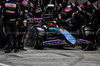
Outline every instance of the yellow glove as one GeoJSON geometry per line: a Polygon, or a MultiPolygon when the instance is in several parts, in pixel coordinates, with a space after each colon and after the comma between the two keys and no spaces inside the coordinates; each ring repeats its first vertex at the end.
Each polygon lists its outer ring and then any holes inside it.
{"type": "Polygon", "coordinates": [[[91,18],[92,16],[92,14],[88,13],[86,14],[89,15],[91,18]]]}
{"type": "Polygon", "coordinates": [[[17,26],[19,24],[17,20],[16,23],[17,26]]]}
{"type": "Polygon", "coordinates": [[[5,35],[5,27],[3,25],[3,32],[5,35]]]}

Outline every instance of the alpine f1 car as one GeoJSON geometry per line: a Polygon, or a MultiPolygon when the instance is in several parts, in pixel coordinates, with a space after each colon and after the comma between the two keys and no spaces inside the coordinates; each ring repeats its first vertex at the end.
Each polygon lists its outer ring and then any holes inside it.
{"type": "Polygon", "coordinates": [[[43,19],[37,18],[33,20],[35,21],[33,25],[32,27],[31,25],[31,27],[28,33],[29,33],[29,37],[30,41],[29,39],[30,43],[30,46],[33,46],[33,48],[38,49],[43,49],[45,45],[46,46],[61,46],[62,47],[66,45],[69,46],[74,46],[76,44],[76,40],[73,35],[72,35],[66,30],[62,28],[61,28],[57,25],[58,21],[47,21],[43,23],[39,24],[36,22],[39,22],[43,19]]]}

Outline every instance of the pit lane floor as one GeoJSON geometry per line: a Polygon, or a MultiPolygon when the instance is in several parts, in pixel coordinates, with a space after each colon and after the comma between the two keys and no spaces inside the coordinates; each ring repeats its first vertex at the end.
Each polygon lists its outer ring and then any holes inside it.
{"type": "Polygon", "coordinates": [[[31,47],[24,47],[28,50],[26,51],[21,51],[17,53],[12,52],[12,53],[5,54],[3,50],[0,50],[0,66],[100,66],[100,49],[99,49],[96,51],[85,51],[81,49],[82,48],[78,46],[74,48],[67,47],[67,48],[65,47],[62,49],[57,48],[53,47],[45,47],[44,50],[31,49],[33,48],[31,47]]]}

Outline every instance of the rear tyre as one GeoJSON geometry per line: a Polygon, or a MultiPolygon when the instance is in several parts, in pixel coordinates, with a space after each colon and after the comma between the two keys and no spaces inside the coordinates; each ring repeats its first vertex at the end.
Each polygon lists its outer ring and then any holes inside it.
{"type": "Polygon", "coordinates": [[[43,40],[42,42],[42,38],[38,39],[37,42],[38,48],[36,49],[44,49],[44,46],[42,46],[43,40]],[[40,46],[40,44],[41,44],[41,45],[40,46]]]}
{"type": "Polygon", "coordinates": [[[82,44],[81,46],[83,50],[84,49],[85,49],[87,45],[82,44]]]}
{"type": "Polygon", "coordinates": [[[97,48],[96,44],[94,45],[84,44],[86,45],[81,45],[82,49],[87,50],[97,50],[97,48]]]}
{"type": "Polygon", "coordinates": [[[98,43],[98,47],[100,47],[100,28],[97,33],[97,38],[99,45],[98,43]]]}

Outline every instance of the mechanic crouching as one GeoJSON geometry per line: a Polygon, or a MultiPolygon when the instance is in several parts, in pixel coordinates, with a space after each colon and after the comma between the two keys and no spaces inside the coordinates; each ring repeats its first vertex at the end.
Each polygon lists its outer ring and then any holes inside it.
{"type": "Polygon", "coordinates": [[[27,20],[28,14],[28,10],[30,6],[27,1],[22,1],[21,6],[21,14],[19,23],[17,27],[18,29],[19,34],[18,35],[18,46],[19,50],[22,50],[26,51],[26,49],[24,49],[24,39],[27,32],[27,20]]]}
{"type": "Polygon", "coordinates": [[[17,39],[17,31],[16,22],[20,14],[19,15],[20,11],[19,12],[20,8],[19,8],[18,4],[15,4],[17,3],[12,0],[8,0],[10,1],[7,1],[3,4],[1,8],[2,12],[3,17],[4,16],[3,20],[5,28],[6,35],[7,39],[7,47],[5,51],[5,53],[9,53],[14,49],[15,54],[17,51],[18,53],[17,39]],[[13,42],[11,42],[12,40],[13,42]],[[11,44],[13,43],[13,45],[11,44]]]}

